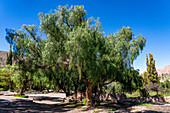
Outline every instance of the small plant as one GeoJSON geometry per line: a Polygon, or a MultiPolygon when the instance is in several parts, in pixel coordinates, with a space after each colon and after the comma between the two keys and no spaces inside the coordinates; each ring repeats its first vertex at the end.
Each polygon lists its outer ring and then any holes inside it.
{"type": "Polygon", "coordinates": [[[99,106],[100,104],[100,102],[95,102],[95,105],[99,106]]]}
{"type": "Polygon", "coordinates": [[[113,112],[118,108],[114,107],[109,107],[106,109],[110,112],[113,112]]]}
{"type": "Polygon", "coordinates": [[[158,94],[154,96],[156,97],[165,97],[165,95],[161,93],[162,94],[158,94]]]}
{"type": "Polygon", "coordinates": [[[23,98],[27,98],[29,97],[25,95],[21,95],[17,94],[13,96],[15,97],[19,97],[23,98]]]}
{"type": "Polygon", "coordinates": [[[3,88],[0,88],[0,91],[3,91],[3,88]]]}
{"type": "Polygon", "coordinates": [[[27,91],[25,91],[25,94],[29,94],[29,92],[27,91]]]}
{"type": "Polygon", "coordinates": [[[81,106],[77,107],[77,109],[85,109],[87,107],[85,106],[81,106]]]}
{"type": "Polygon", "coordinates": [[[83,99],[83,104],[86,105],[86,98],[83,99]]]}
{"type": "Polygon", "coordinates": [[[149,95],[148,91],[144,88],[143,87],[138,90],[139,92],[141,97],[149,97],[149,95]]]}
{"type": "Polygon", "coordinates": [[[102,110],[95,110],[97,111],[93,111],[93,113],[99,113],[104,111],[102,110]]]}
{"type": "Polygon", "coordinates": [[[154,104],[150,103],[141,103],[135,102],[132,104],[140,106],[152,106],[154,104]]]}

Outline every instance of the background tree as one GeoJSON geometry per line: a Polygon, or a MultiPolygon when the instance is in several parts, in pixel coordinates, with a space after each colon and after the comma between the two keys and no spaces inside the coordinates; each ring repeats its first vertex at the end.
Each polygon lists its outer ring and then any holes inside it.
{"type": "MultiPolygon", "coordinates": [[[[12,46],[10,43],[10,50],[8,54],[7,52],[7,56],[6,65],[12,65],[13,59],[12,46]]],[[[9,78],[12,77],[8,74],[6,74],[6,78],[8,78],[7,82],[6,80],[9,90],[12,90],[13,88],[13,83],[11,79],[9,78]]]]}
{"type": "Polygon", "coordinates": [[[5,67],[0,67],[0,90],[7,90],[8,88],[8,82],[7,82],[10,78],[9,79],[9,74],[6,72],[5,71],[3,68],[5,67]]]}
{"type": "Polygon", "coordinates": [[[15,71],[16,65],[5,65],[7,66],[0,67],[0,81],[1,83],[0,84],[3,88],[3,90],[11,90],[15,88],[15,87],[12,81],[12,76],[18,71],[15,71]]]}
{"type": "Polygon", "coordinates": [[[156,91],[158,96],[158,91],[160,90],[159,87],[160,80],[159,79],[158,74],[156,70],[155,63],[155,59],[154,61],[153,56],[150,52],[149,54],[149,59],[147,54],[146,53],[146,58],[147,72],[145,72],[142,74],[140,75],[143,77],[144,87],[142,88],[144,92],[145,91],[146,93],[146,89],[148,92],[149,90],[152,91],[156,91]]]}
{"type": "Polygon", "coordinates": [[[150,52],[149,55],[149,59],[147,54],[146,56],[146,59],[147,71],[149,82],[154,84],[155,83],[159,83],[159,79],[158,74],[156,70],[155,63],[155,59],[154,61],[153,56],[150,52]]]}
{"type": "Polygon", "coordinates": [[[8,54],[7,52],[7,58],[6,65],[12,65],[12,60],[13,56],[12,51],[12,45],[10,45],[10,50],[8,54]]]}

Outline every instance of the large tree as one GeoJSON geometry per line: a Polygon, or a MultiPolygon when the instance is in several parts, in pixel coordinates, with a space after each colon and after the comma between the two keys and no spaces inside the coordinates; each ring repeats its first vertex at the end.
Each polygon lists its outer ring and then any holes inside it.
{"type": "Polygon", "coordinates": [[[107,36],[103,31],[102,27],[98,19],[90,18],[87,17],[87,13],[84,9],[84,6],[72,6],[69,8],[66,6],[59,6],[58,9],[45,14],[41,13],[39,14],[40,24],[40,33],[42,33],[42,39],[38,36],[36,31],[39,30],[33,25],[25,26],[20,30],[16,30],[16,46],[18,50],[17,58],[20,65],[22,69],[26,71],[33,72],[39,69],[48,70],[52,70],[52,68],[55,68],[55,75],[58,79],[55,81],[64,81],[61,76],[69,76],[73,83],[76,82],[75,88],[80,79],[85,83],[87,87],[86,92],[86,96],[87,100],[86,105],[90,105],[92,102],[92,90],[95,83],[99,86],[99,90],[98,95],[100,95],[102,86],[103,86],[106,80],[116,81],[122,81],[128,78],[128,73],[124,73],[125,68],[130,70],[134,60],[139,54],[145,45],[145,39],[140,35],[135,36],[129,27],[122,27],[118,33],[112,34],[107,36]]]}

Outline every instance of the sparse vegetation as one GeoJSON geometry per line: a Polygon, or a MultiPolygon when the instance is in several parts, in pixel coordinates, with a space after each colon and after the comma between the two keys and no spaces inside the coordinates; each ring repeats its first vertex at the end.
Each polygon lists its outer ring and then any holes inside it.
{"type": "Polygon", "coordinates": [[[24,95],[17,94],[13,96],[16,97],[28,98],[28,96],[24,95]]]}
{"type": "Polygon", "coordinates": [[[154,104],[150,103],[141,103],[135,102],[132,104],[140,106],[152,106],[154,104]]]}

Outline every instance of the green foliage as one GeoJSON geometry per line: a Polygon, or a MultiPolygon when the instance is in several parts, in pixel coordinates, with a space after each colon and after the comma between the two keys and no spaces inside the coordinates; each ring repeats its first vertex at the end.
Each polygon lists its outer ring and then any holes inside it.
{"type": "Polygon", "coordinates": [[[134,70],[131,66],[131,68],[125,71],[124,71],[127,75],[126,74],[126,78],[122,84],[123,86],[123,90],[127,92],[131,92],[130,93],[137,90],[138,89],[143,86],[142,79],[142,78],[143,77],[139,76],[139,72],[136,70],[134,70]]]}
{"type": "Polygon", "coordinates": [[[11,76],[13,73],[13,66],[9,65],[4,66],[0,67],[0,85],[3,90],[7,90],[12,88],[13,87],[11,83],[12,81],[11,80],[11,76]]]}
{"type": "Polygon", "coordinates": [[[12,30],[11,33],[6,32],[12,37],[16,54],[14,56],[16,61],[19,65],[20,74],[16,75],[15,79],[16,83],[20,81],[20,83],[31,81],[36,81],[35,84],[38,85],[49,88],[53,88],[57,87],[60,88],[66,92],[70,92],[72,86],[78,85],[79,87],[78,90],[84,90],[84,86],[79,86],[81,79],[87,86],[94,86],[101,83],[103,79],[110,80],[114,80],[119,82],[123,84],[124,90],[127,89],[127,91],[132,91],[136,89],[141,85],[139,81],[138,72],[134,70],[132,66],[133,62],[144,48],[146,42],[145,38],[140,35],[135,36],[130,27],[123,27],[116,33],[108,35],[105,34],[99,21],[99,18],[95,20],[93,17],[88,18],[87,13],[84,9],[84,6],[72,6],[69,8],[66,6],[57,6],[59,7],[55,10],[45,14],[39,12],[40,26],[39,28],[34,25],[23,25],[20,30],[12,30]]]}
{"type": "Polygon", "coordinates": [[[170,80],[170,74],[163,74],[162,73],[161,78],[162,81],[169,80],[170,80]]]}
{"type": "Polygon", "coordinates": [[[136,91],[131,93],[125,93],[127,97],[127,98],[134,97],[141,97],[140,92],[139,94],[139,90],[136,91]]]}
{"type": "Polygon", "coordinates": [[[29,97],[25,95],[21,95],[17,94],[13,96],[15,97],[19,97],[23,98],[27,98],[29,97]]]}
{"type": "Polygon", "coordinates": [[[105,89],[107,93],[119,93],[123,92],[123,87],[121,83],[117,82],[113,82],[113,83],[107,85],[106,89],[105,89]]]}
{"type": "Polygon", "coordinates": [[[84,98],[83,100],[83,104],[86,105],[86,100],[88,99],[84,98]]]}
{"type": "Polygon", "coordinates": [[[97,110],[93,111],[93,113],[99,113],[104,111],[102,110],[97,110]]]}
{"type": "Polygon", "coordinates": [[[95,102],[95,105],[98,106],[100,105],[100,102],[95,102]]]}
{"type": "Polygon", "coordinates": [[[141,91],[140,90],[141,94],[141,95],[146,94],[147,96],[146,90],[149,91],[156,91],[158,95],[158,91],[160,91],[159,86],[160,80],[158,76],[158,74],[156,70],[155,63],[155,59],[154,61],[153,56],[150,52],[149,54],[149,59],[147,54],[146,56],[146,62],[147,68],[147,72],[145,72],[142,74],[140,75],[143,77],[143,81],[144,85],[141,91]]]}
{"type": "Polygon", "coordinates": [[[169,89],[170,87],[170,74],[162,74],[160,80],[161,84],[160,82],[160,86],[164,89],[169,89]]]}
{"type": "Polygon", "coordinates": [[[140,75],[142,76],[144,85],[149,84],[149,80],[147,72],[146,71],[140,75]]]}
{"type": "Polygon", "coordinates": [[[81,80],[79,83],[78,87],[78,91],[82,92],[80,93],[85,93],[86,89],[86,84],[81,80]]]}
{"type": "Polygon", "coordinates": [[[149,83],[159,83],[159,79],[158,74],[156,70],[155,63],[155,59],[154,61],[153,56],[150,52],[149,55],[149,59],[147,54],[146,56],[146,60],[147,70],[147,76],[149,80],[149,83]]]}
{"type": "Polygon", "coordinates": [[[132,104],[140,106],[152,106],[154,104],[150,103],[143,103],[133,102],[132,104]]]}
{"type": "Polygon", "coordinates": [[[169,89],[170,87],[170,81],[169,80],[165,80],[165,81],[161,83],[161,86],[166,89],[169,89]]]}
{"type": "Polygon", "coordinates": [[[141,88],[137,90],[139,91],[141,97],[148,97],[149,95],[148,91],[144,88],[142,86],[141,88]]]}
{"type": "Polygon", "coordinates": [[[6,65],[12,65],[12,45],[10,45],[10,50],[9,55],[7,52],[7,58],[6,65]]]}
{"type": "Polygon", "coordinates": [[[170,84],[169,77],[170,75],[169,74],[165,74],[161,76],[160,88],[165,95],[170,95],[170,84]]]}

